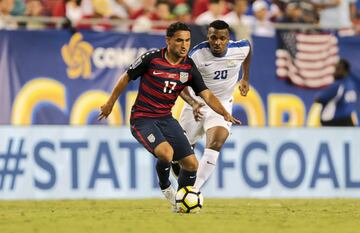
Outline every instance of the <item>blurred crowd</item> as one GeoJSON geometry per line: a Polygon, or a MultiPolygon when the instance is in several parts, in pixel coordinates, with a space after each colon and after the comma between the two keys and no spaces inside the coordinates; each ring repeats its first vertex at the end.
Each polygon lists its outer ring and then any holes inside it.
{"type": "Polygon", "coordinates": [[[332,29],[336,28],[348,33],[357,33],[356,29],[360,24],[360,0],[306,0],[302,1],[296,0],[0,0],[0,28],[10,28],[25,27],[29,29],[40,29],[50,26],[44,22],[32,21],[20,23],[5,21],[6,16],[38,16],[65,17],[71,26],[77,28],[87,28],[97,30],[129,30],[140,32],[162,30],[166,27],[168,23],[174,20],[201,25],[207,25],[212,21],[218,19],[224,20],[232,26],[237,36],[244,38],[251,34],[259,36],[272,37],[275,33],[275,23],[290,23],[315,24],[327,29],[332,29]],[[84,23],[88,19],[118,19],[122,24],[108,24],[105,20],[97,24],[84,23]]]}

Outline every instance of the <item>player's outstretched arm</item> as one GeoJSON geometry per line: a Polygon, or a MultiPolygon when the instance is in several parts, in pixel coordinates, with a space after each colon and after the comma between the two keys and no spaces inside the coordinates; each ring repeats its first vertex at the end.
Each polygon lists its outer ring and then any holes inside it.
{"type": "Polygon", "coordinates": [[[101,121],[104,117],[106,119],[110,114],[116,101],[120,95],[124,90],[127,86],[130,80],[130,79],[129,75],[125,72],[119,78],[117,82],[112,91],[111,95],[105,104],[100,107],[100,112],[97,119],[101,121]]]}
{"type": "Polygon", "coordinates": [[[241,124],[241,121],[235,118],[228,112],[227,111],[216,96],[208,89],[205,89],[198,94],[203,98],[207,105],[209,105],[214,111],[223,116],[225,120],[233,123],[234,124],[241,124]]]}
{"type": "Polygon", "coordinates": [[[251,47],[250,45],[250,49],[248,54],[246,58],[242,64],[242,68],[243,74],[241,79],[239,82],[239,89],[240,93],[242,96],[246,96],[249,90],[249,74],[251,58],[251,47]]]}
{"type": "Polygon", "coordinates": [[[193,98],[190,94],[188,87],[185,87],[181,93],[180,94],[181,98],[193,108],[193,112],[195,120],[198,121],[203,117],[203,115],[200,110],[202,109],[200,108],[204,106],[204,104],[202,103],[200,103],[193,98]]]}

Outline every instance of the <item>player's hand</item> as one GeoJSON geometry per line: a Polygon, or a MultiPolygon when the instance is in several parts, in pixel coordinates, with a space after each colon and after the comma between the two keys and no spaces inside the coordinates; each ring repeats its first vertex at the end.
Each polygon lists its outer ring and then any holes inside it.
{"type": "Polygon", "coordinates": [[[199,103],[197,102],[192,105],[193,110],[193,114],[196,121],[200,121],[203,117],[203,113],[201,111],[201,107],[205,106],[204,105],[203,103],[199,103]]]}
{"type": "Polygon", "coordinates": [[[224,118],[225,120],[234,124],[235,124],[239,125],[243,123],[239,120],[235,118],[229,113],[227,112],[228,113],[224,114],[224,118]]]}
{"type": "Polygon", "coordinates": [[[99,119],[99,121],[105,118],[106,119],[112,111],[113,105],[114,104],[108,103],[105,104],[100,107],[100,112],[97,118],[98,121],[99,119]]]}
{"type": "Polygon", "coordinates": [[[240,93],[242,96],[246,96],[249,90],[249,82],[243,79],[242,78],[239,82],[239,89],[240,93]]]}

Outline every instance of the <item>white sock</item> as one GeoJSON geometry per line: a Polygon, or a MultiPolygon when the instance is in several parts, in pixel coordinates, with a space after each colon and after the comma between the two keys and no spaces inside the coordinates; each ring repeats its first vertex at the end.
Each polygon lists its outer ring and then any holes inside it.
{"type": "Polygon", "coordinates": [[[219,152],[211,149],[206,148],[202,157],[199,163],[199,166],[197,172],[197,177],[194,186],[199,190],[208,179],[213,172],[216,166],[216,164],[219,154],[219,152]]]}

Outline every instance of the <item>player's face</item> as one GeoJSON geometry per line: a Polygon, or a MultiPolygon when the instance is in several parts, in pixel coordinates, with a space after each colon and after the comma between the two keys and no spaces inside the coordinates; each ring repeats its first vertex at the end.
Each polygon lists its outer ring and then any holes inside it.
{"type": "Polygon", "coordinates": [[[191,39],[190,32],[188,31],[178,31],[171,37],[167,37],[166,42],[167,42],[168,50],[174,57],[179,58],[183,58],[187,56],[190,47],[191,39]]]}
{"type": "Polygon", "coordinates": [[[207,34],[209,45],[210,43],[210,48],[212,53],[217,56],[220,56],[225,54],[230,37],[229,32],[227,29],[217,29],[210,27],[208,30],[208,36],[207,34]]]}

